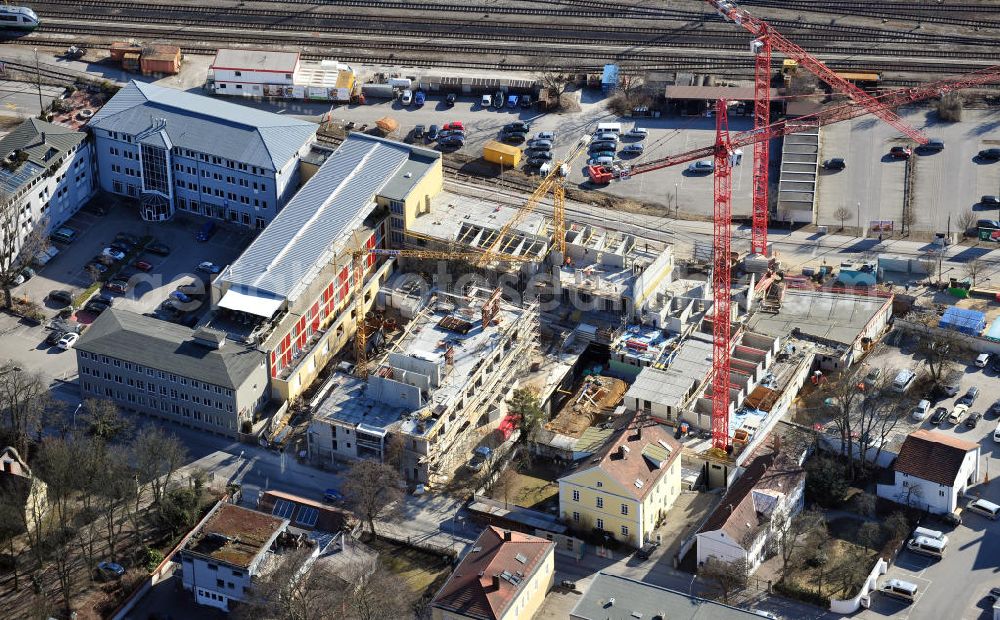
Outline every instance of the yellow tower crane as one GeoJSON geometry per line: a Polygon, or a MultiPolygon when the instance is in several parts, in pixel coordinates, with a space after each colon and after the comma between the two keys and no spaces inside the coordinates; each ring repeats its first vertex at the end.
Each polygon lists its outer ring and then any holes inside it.
{"type": "Polygon", "coordinates": [[[542,180],[526,202],[501,229],[493,241],[478,258],[475,263],[479,267],[483,267],[493,261],[499,260],[497,249],[506,237],[538,204],[552,189],[553,195],[553,204],[554,246],[563,256],[566,250],[565,231],[565,189],[563,185],[568,166],[581,154],[585,152],[590,142],[590,135],[584,135],[565,159],[555,163],[546,177],[542,180]]]}

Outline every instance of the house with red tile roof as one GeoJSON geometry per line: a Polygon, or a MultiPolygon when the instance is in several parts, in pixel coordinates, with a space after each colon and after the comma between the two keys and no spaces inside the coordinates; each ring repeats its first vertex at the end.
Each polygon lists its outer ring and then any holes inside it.
{"type": "Polygon", "coordinates": [[[485,529],[431,602],[432,618],[436,620],[472,619],[477,620],[526,620],[532,618],[541,605],[554,579],[554,542],[534,536],[493,526],[485,529]]]}
{"type": "Polygon", "coordinates": [[[768,541],[773,539],[788,522],[787,518],[800,512],[804,504],[805,472],[798,458],[786,452],[770,449],[749,462],[745,472],[731,486],[716,509],[705,522],[697,534],[697,558],[699,566],[710,558],[729,563],[744,560],[751,573],[763,562],[768,541]]]}
{"type": "Polygon", "coordinates": [[[634,421],[615,436],[592,458],[584,461],[572,472],[559,479],[560,514],[573,529],[588,532],[595,529],[634,547],[640,547],[650,539],[654,530],[679,495],[681,487],[681,446],[664,426],[644,420],[639,422],[634,421]]]}
{"type": "Polygon", "coordinates": [[[958,498],[971,486],[977,483],[980,477],[980,447],[978,443],[963,440],[949,434],[921,429],[908,435],[904,441],[885,481],[880,481],[877,486],[877,496],[941,515],[953,512],[958,505],[958,498]]]}

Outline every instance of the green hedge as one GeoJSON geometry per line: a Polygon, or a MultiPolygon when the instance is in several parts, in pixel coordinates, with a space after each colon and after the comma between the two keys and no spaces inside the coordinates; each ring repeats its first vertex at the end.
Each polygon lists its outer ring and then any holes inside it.
{"type": "Polygon", "coordinates": [[[773,585],[774,591],[787,597],[818,606],[824,609],[829,609],[830,605],[830,599],[817,593],[810,589],[786,582],[780,582],[773,585]]]}

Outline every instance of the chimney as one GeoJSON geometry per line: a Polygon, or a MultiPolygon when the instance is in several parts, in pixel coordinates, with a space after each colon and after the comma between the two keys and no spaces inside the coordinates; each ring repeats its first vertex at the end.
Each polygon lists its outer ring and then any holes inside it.
{"type": "Polygon", "coordinates": [[[503,540],[506,542],[510,542],[512,538],[511,537],[511,530],[504,530],[503,535],[503,540]]]}
{"type": "Polygon", "coordinates": [[[500,578],[499,574],[494,574],[492,577],[492,581],[493,589],[495,590],[499,590],[500,588],[500,578]]]}

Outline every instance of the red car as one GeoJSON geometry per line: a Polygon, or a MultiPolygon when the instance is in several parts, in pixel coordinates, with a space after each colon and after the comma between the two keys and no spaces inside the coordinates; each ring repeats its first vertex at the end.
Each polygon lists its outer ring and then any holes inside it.
{"type": "Polygon", "coordinates": [[[904,159],[909,158],[912,154],[912,149],[908,147],[894,146],[889,150],[889,155],[894,158],[904,159]]]}
{"type": "Polygon", "coordinates": [[[459,130],[464,131],[465,129],[462,121],[455,121],[454,122],[450,122],[443,125],[442,130],[459,130]]]}
{"type": "Polygon", "coordinates": [[[151,270],[153,266],[149,263],[145,261],[140,260],[133,263],[133,266],[140,271],[147,272],[151,270]]]}

